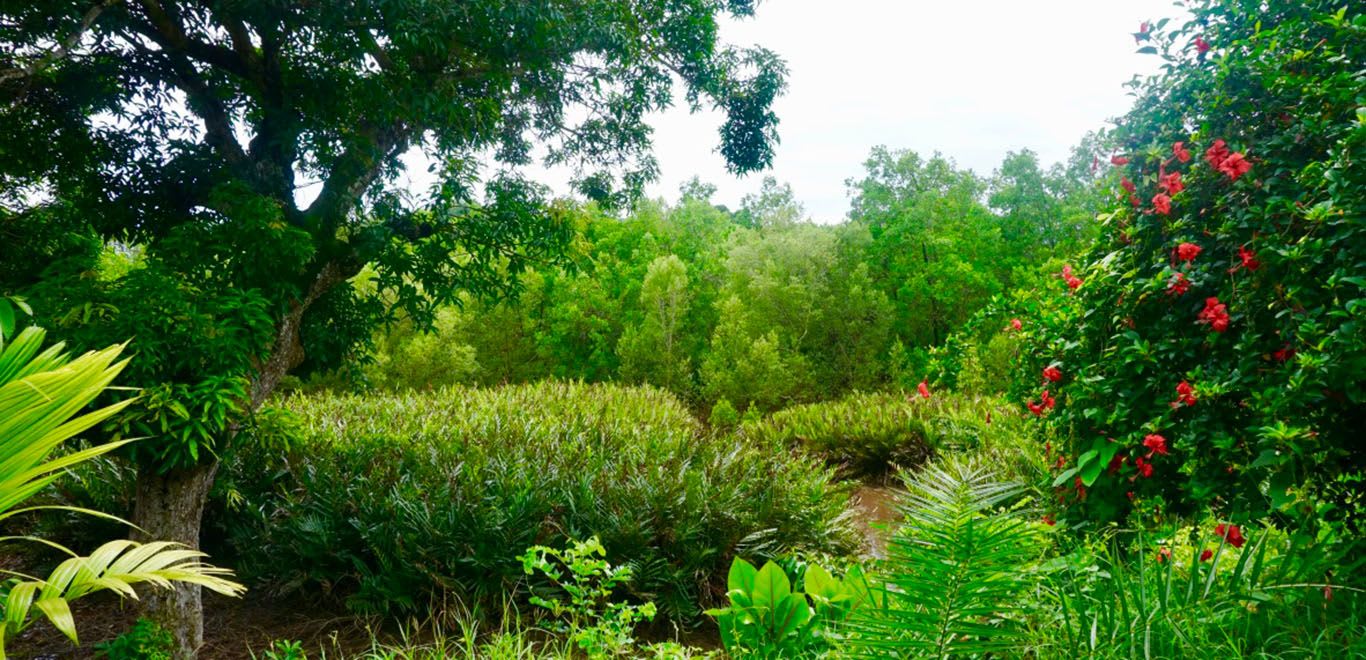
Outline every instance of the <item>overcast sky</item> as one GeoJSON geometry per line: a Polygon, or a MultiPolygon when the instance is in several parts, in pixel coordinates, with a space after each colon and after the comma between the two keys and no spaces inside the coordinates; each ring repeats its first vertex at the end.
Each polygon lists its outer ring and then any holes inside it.
{"type": "MultiPolygon", "coordinates": [[[[1143,20],[1178,16],[1179,9],[1166,0],[762,0],[754,18],[724,23],[723,39],[737,45],[760,44],[781,54],[789,66],[789,92],[776,103],[781,141],[772,170],[739,178],[727,174],[716,146],[720,115],[711,111],[691,115],[684,104],[654,118],[655,148],[662,176],[647,192],[675,200],[681,183],[695,175],[719,187],[714,201],[736,208],[744,195],[758,189],[765,173],[790,184],[812,218],[826,223],[840,220],[848,210],[845,180],[859,175],[870,149],[879,144],[926,153],[938,151],[985,176],[994,170],[1008,151],[1030,148],[1047,164],[1062,160],[1083,134],[1124,113],[1131,103],[1123,84],[1137,73],[1152,73],[1160,63],[1157,57],[1138,55],[1132,35],[1143,20]]],[[[533,175],[565,193],[563,176],[542,171],[533,175]]]]}
{"type": "MultiPolygon", "coordinates": [[[[983,175],[997,168],[1007,151],[1031,148],[1046,164],[1061,160],[1084,133],[1127,111],[1131,103],[1123,84],[1136,73],[1151,73],[1160,62],[1157,57],[1137,55],[1132,35],[1143,20],[1178,15],[1171,0],[770,0],[760,3],[755,18],[727,23],[722,36],[733,44],[759,43],[787,59],[790,90],[776,105],[782,141],[771,174],[790,185],[811,216],[824,222],[840,219],[848,210],[845,180],[858,175],[871,148],[879,144],[925,152],[937,150],[983,175]]],[[[675,108],[655,120],[655,144],[663,175],[650,193],[675,198],[680,183],[695,175],[718,186],[717,202],[735,206],[743,195],[758,189],[763,173],[741,179],[727,175],[715,147],[719,116],[675,108]]]]}

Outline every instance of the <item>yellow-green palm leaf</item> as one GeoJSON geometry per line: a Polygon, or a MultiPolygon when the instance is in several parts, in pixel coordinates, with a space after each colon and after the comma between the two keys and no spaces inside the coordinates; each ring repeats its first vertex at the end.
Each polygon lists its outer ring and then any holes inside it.
{"type": "MultiPolygon", "coordinates": [[[[21,506],[60,475],[65,468],[115,449],[128,441],[100,445],[51,458],[60,445],[122,410],[132,399],[78,415],[110,385],[128,361],[118,359],[124,346],[116,346],[71,358],[60,343],[42,350],[44,331],[30,326],[6,344],[0,336],[0,520],[28,510],[65,507],[21,506]]],[[[32,539],[71,554],[44,579],[25,576],[0,584],[0,660],[5,658],[4,643],[31,623],[35,609],[74,642],[78,640],[69,602],[95,591],[109,590],[126,597],[138,597],[132,585],[146,583],[158,588],[169,588],[172,582],[189,582],[232,597],[241,594],[245,588],[229,579],[230,571],[201,563],[204,554],[174,543],[158,542],[144,544],[123,540],[106,543],[86,558],[48,541],[32,539]]]]}
{"type": "Polygon", "coordinates": [[[78,644],[78,637],[69,606],[70,601],[97,591],[111,590],[125,597],[138,598],[133,585],[146,582],[159,588],[169,588],[172,582],[190,582],[227,596],[239,596],[244,590],[242,586],[227,579],[231,574],[228,570],[200,563],[205,554],[171,542],[137,543],[126,539],[104,544],[88,557],[71,557],[56,567],[46,579],[26,579],[12,585],[3,603],[5,637],[11,637],[27,626],[35,609],[47,617],[53,626],[78,644]]]}

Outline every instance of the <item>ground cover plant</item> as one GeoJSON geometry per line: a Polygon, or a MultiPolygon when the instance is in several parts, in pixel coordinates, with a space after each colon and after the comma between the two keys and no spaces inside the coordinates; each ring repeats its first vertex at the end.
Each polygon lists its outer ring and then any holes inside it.
{"type": "Polygon", "coordinates": [[[283,404],[298,417],[298,439],[284,455],[244,455],[227,478],[253,509],[228,523],[232,544],[242,555],[243,574],[284,588],[326,589],[361,610],[400,614],[422,609],[446,590],[462,597],[497,601],[524,580],[523,567],[509,548],[564,545],[567,540],[596,536],[613,561],[632,566],[625,593],[656,602],[662,617],[688,623],[724,592],[725,570],[733,556],[774,556],[794,549],[846,554],[858,546],[845,514],[849,492],[818,459],[795,455],[784,445],[743,442],[733,437],[709,434],[675,398],[659,389],[548,382],[492,389],[457,388],[386,395],[340,395],[292,398],[283,404]]]}

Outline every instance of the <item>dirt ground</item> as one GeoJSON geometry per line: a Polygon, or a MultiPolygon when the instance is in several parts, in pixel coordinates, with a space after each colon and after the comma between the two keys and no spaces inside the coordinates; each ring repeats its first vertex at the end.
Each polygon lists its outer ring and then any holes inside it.
{"type": "MultiPolygon", "coordinates": [[[[205,645],[200,654],[200,658],[232,660],[252,657],[253,650],[258,656],[274,639],[302,640],[306,649],[329,648],[329,657],[334,657],[331,650],[358,652],[369,647],[370,635],[366,626],[369,620],[337,611],[320,610],[317,602],[253,600],[246,601],[205,594],[205,645]]],[[[59,659],[94,658],[96,645],[128,630],[137,618],[137,604],[102,592],[74,602],[73,611],[82,645],[77,648],[44,620],[33,625],[9,644],[7,650],[11,658],[59,659]]]]}

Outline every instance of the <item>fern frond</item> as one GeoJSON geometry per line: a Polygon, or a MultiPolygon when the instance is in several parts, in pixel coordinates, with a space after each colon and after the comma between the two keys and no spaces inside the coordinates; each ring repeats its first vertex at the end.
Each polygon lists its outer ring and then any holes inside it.
{"type": "Polygon", "coordinates": [[[998,481],[989,468],[966,461],[949,461],[927,466],[907,481],[908,491],[902,503],[905,521],[889,543],[888,555],[877,581],[882,592],[881,607],[863,608],[851,622],[847,650],[854,655],[868,657],[944,657],[973,654],[998,653],[1015,645],[1023,636],[1019,598],[1033,583],[1029,565],[1043,550],[1031,526],[1001,506],[1022,496],[1020,485],[998,481]]]}

